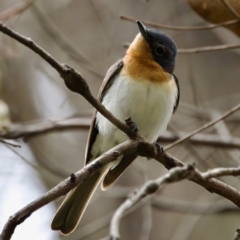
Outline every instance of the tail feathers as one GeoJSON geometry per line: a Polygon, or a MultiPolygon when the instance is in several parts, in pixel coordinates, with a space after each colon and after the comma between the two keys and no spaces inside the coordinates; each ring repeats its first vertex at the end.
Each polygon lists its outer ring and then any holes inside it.
{"type": "Polygon", "coordinates": [[[109,169],[104,178],[101,186],[102,190],[105,190],[109,188],[122,174],[131,163],[136,159],[138,155],[135,153],[131,154],[130,154],[123,157],[117,166],[111,169],[109,169]]]}
{"type": "Polygon", "coordinates": [[[63,235],[67,235],[74,231],[80,220],[90,200],[92,195],[101,179],[102,174],[103,175],[104,171],[100,171],[102,172],[97,172],[84,182],[79,185],[74,189],[70,192],[61,205],[58,210],[52,221],[51,228],[54,230],[60,230],[60,231],[63,235]]]}

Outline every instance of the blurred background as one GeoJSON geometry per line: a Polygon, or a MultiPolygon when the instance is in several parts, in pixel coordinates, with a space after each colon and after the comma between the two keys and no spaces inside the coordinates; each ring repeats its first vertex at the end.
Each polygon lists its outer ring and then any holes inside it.
{"type": "MultiPolygon", "coordinates": [[[[9,216],[50,189],[83,166],[86,141],[93,108],[79,95],[68,90],[55,70],[33,52],[7,36],[0,33],[0,137],[12,132],[10,143],[21,145],[18,149],[0,142],[0,228],[2,229],[9,216]]],[[[211,24],[203,19],[218,23],[236,18],[220,0],[209,1],[176,0],[141,0],[115,1],[99,0],[34,0],[0,0],[0,20],[23,35],[30,37],[58,60],[75,68],[83,74],[92,92],[96,97],[106,71],[113,63],[124,56],[126,49],[125,45],[133,40],[138,31],[136,23],[120,19],[120,14],[144,21],[177,26],[203,26],[211,24]]],[[[222,240],[233,239],[235,230],[240,224],[239,212],[233,204],[219,196],[210,193],[193,182],[185,181],[165,186],[156,196],[139,205],[122,219],[120,232],[123,239],[160,240],[191,240],[214,239],[222,240]]],[[[232,50],[203,52],[188,54],[178,53],[175,73],[180,82],[181,91],[180,106],[170,122],[167,133],[159,140],[165,146],[175,139],[219,116],[226,111],[240,102],[240,70],[239,66],[240,50],[232,50]]],[[[59,199],[36,212],[17,228],[12,239],[77,240],[87,240],[102,239],[108,235],[111,217],[119,205],[125,200],[129,193],[149,179],[155,179],[167,172],[163,166],[153,160],[140,159],[135,161],[112,188],[103,193],[99,188],[91,201],[77,230],[69,236],[64,237],[50,230],[51,220],[63,198],[59,199]]],[[[171,149],[169,152],[186,163],[195,162],[197,167],[203,171],[216,167],[230,167],[239,165],[240,131],[239,123],[240,113],[236,113],[188,141],[171,149]]],[[[183,31],[163,30],[174,39],[180,49],[185,49],[226,44],[238,44],[240,24],[235,24],[230,30],[222,27],[198,31],[183,31]]],[[[240,185],[238,178],[226,177],[220,179],[238,189],[240,185]]],[[[240,2],[230,1],[236,9],[240,11],[240,2]]]]}

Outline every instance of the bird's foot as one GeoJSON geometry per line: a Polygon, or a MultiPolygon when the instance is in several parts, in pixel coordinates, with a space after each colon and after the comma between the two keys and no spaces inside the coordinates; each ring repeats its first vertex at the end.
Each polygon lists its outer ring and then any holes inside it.
{"type": "Polygon", "coordinates": [[[129,118],[125,119],[125,123],[129,126],[130,130],[131,133],[134,134],[138,133],[138,127],[132,120],[130,116],[129,118]]]}
{"type": "Polygon", "coordinates": [[[164,152],[164,150],[162,146],[157,142],[155,143],[154,144],[157,150],[157,153],[158,155],[162,155],[164,152]]]}

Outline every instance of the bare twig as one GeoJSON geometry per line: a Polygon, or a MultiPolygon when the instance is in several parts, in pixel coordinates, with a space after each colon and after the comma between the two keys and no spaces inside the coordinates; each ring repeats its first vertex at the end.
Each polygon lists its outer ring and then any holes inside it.
{"type": "Polygon", "coordinates": [[[173,147],[180,143],[181,143],[190,138],[196,134],[204,130],[205,130],[210,127],[222,120],[226,118],[227,117],[240,109],[240,104],[239,104],[227,111],[219,117],[213,120],[208,123],[205,124],[201,127],[193,131],[181,138],[176,141],[165,147],[165,150],[168,150],[173,147]]]}
{"type": "MultiPolygon", "coordinates": [[[[205,30],[208,30],[220,27],[227,26],[238,23],[240,20],[238,19],[234,20],[232,20],[217,24],[212,24],[201,26],[175,26],[162,24],[146,21],[141,21],[145,24],[149,26],[163,29],[170,30],[187,31],[205,30]]],[[[133,22],[136,22],[137,19],[132,18],[128,16],[122,15],[120,17],[121,19],[133,22]]]]}
{"type": "Polygon", "coordinates": [[[239,21],[240,19],[240,15],[232,6],[228,1],[229,0],[221,0],[222,2],[229,10],[239,21]]]}
{"type": "Polygon", "coordinates": [[[188,202],[184,201],[160,197],[162,198],[154,198],[154,201],[152,201],[152,206],[157,209],[165,211],[169,211],[178,212],[186,214],[205,214],[203,215],[226,213],[232,212],[233,213],[239,213],[240,209],[232,204],[230,203],[215,203],[209,207],[209,203],[198,203],[188,202]]]}
{"type": "Polygon", "coordinates": [[[76,118],[71,118],[62,120],[52,121],[43,121],[35,123],[31,123],[27,124],[28,123],[20,124],[14,124],[10,125],[7,129],[1,132],[0,131],[0,136],[7,139],[15,139],[23,137],[28,139],[31,137],[51,132],[68,130],[77,129],[89,128],[91,122],[91,118],[78,118],[74,117],[76,118]]]}
{"type": "Polygon", "coordinates": [[[14,16],[24,11],[29,7],[32,5],[35,0],[26,0],[26,1],[18,3],[15,5],[5,10],[0,13],[0,21],[5,21],[14,16]]]}
{"type": "MultiPolygon", "coordinates": [[[[38,136],[42,134],[61,131],[67,131],[75,129],[85,129],[89,128],[91,122],[91,118],[81,117],[72,117],[72,118],[57,120],[53,120],[39,121],[35,123],[25,123],[21,124],[19,123],[15,124],[11,124],[8,128],[3,131],[0,131],[0,137],[7,139],[17,139],[22,137],[26,140],[33,137],[38,136]]],[[[199,133],[191,138],[190,142],[197,144],[211,146],[229,148],[240,148],[240,139],[235,137],[223,137],[219,138],[219,136],[212,134],[207,134],[199,133]]],[[[173,134],[168,131],[158,138],[158,141],[162,143],[165,142],[172,142],[178,140],[182,136],[184,136],[188,133],[184,132],[179,132],[178,135],[173,134]]]]}
{"type": "Polygon", "coordinates": [[[214,177],[227,176],[231,175],[232,176],[239,176],[240,174],[240,167],[236,168],[217,168],[210,170],[209,170],[206,172],[201,174],[202,178],[207,179],[214,177]]]}
{"type": "Polygon", "coordinates": [[[36,5],[34,5],[32,9],[36,17],[38,18],[39,22],[52,39],[57,43],[60,48],[68,53],[70,57],[82,63],[80,64],[86,68],[86,69],[95,74],[101,78],[103,78],[103,75],[101,70],[93,63],[88,59],[74,47],[74,43],[73,43],[63,35],[56,25],[41,8],[36,5]]]}
{"type": "Polygon", "coordinates": [[[225,50],[236,49],[240,48],[240,44],[226,44],[222,45],[210,46],[195,48],[183,49],[179,49],[178,52],[179,54],[198,53],[213,51],[218,51],[225,50]]]}
{"type": "Polygon", "coordinates": [[[19,153],[19,152],[7,145],[5,146],[20,158],[26,163],[32,167],[37,170],[39,170],[39,167],[33,164],[20,154],[19,153]]]}
{"type": "Polygon", "coordinates": [[[16,52],[11,48],[6,45],[7,44],[0,43],[0,54],[7,58],[12,59],[10,58],[15,58],[16,56],[16,52]]]}
{"type": "Polygon", "coordinates": [[[0,142],[13,147],[20,148],[21,148],[21,145],[18,144],[14,144],[4,140],[0,138],[0,142]]]}
{"type": "MultiPolygon", "coordinates": [[[[232,49],[236,49],[240,48],[240,44],[225,44],[223,45],[210,46],[195,48],[191,48],[187,49],[183,48],[179,48],[178,51],[179,54],[185,54],[198,53],[214,51],[228,50],[232,49]]],[[[124,43],[124,47],[127,48],[128,48],[130,44],[128,43],[124,43]]]]}
{"type": "Polygon", "coordinates": [[[160,186],[166,183],[171,183],[175,182],[180,181],[187,178],[193,170],[193,168],[188,165],[187,165],[183,167],[177,167],[171,170],[165,175],[153,181],[149,181],[144,184],[137,192],[138,193],[132,193],[132,196],[127,199],[115,212],[112,218],[110,228],[110,234],[111,240],[119,240],[120,236],[119,231],[120,221],[124,213],[144,198],[150,194],[154,193],[158,190],[160,186]]]}
{"type": "Polygon", "coordinates": [[[124,213],[144,198],[151,194],[155,193],[163,184],[167,183],[171,183],[180,181],[184,179],[203,179],[205,180],[214,177],[230,175],[237,174],[235,175],[240,175],[240,168],[230,169],[217,169],[215,172],[215,169],[209,171],[205,173],[201,173],[192,166],[190,165],[186,165],[183,167],[176,167],[171,170],[165,175],[155,180],[149,181],[147,182],[138,190],[133,191],[132,195],[116,210],[112,218],[110,228],[110,234],[111,240],[119,240],[120,236],[119,231],[120,221],[124,213]]]}

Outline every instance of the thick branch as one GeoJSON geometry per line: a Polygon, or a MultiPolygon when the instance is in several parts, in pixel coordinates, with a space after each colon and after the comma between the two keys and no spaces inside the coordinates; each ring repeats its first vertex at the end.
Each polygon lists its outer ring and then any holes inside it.
{"type": "Polygon", "coordinates": [[[39,55],[55,69],[60,75],[64,81],[69,90],[78,93],[83,96],[86,100],[104,116],[109,120],[117,127],[129,136],[133,135],[128,126],[119,120],[100,103],[91,93],[86,81],[81,74],[72,68],[64,64],[61,64],[47,52],[29,38],[27,38],[7,27],[2,23],[0,23],[0,31],[18,41],[39,55]]]}
{"type": "MultiPolygon", "coordinates": [[[[159,155],[155,145],[145,142],[141,136],[137,135],[135,139],[129,140],[119,145],[89,164],[77,173],[76,173],[74,178],[68,178],[47,193],[43,196],[28,205],[13,215],[5,225],[1,236],[2,240],[9,240],[11,237],[17,225],[24,221],[30,214],[60,196],[65,194],[87,178],[94,172],[98,170],[106,164],[114,160],[120,155],[135,152],[142,156],[155,159],[164,165],[168,169],[176,167],[181,167],[174,170],[170,174],[159,180],[158,184],[160,185],[165,182],[175,181],[174,179],[178,172],[182,174],[188,172],[189,167],[185,164],[177,159],[166,153],[159,155]]],[[[78,72],[66,65],[61,64],[58,62],[49,54],[31,40],[22,36],[8,28],[4,25],[0,23],[0,31],[17,40],[38,54],[59,72],[60,76],[64,79],[66,85],[70,90],[80,94],[105,117],[125,133],[132,136],[129,126],[123,123],[114,117],[97,99],[93,97],[85,80],[78,72]]],[[[212,192],[216,193],[230,200],[238,206],[240,206],[240,193],[235,189],[226,184],[215,179],[207,179],[201,176],[199,171],[195,170],[195,174],[194,178],[189,178],[190,180],[195,182],[212,192]]],[[[149,191],[156,189],[156,183],[153,188],[148,188],[149,191]]],[[[179,176],[175,179],[181,179],[179,176]]]]}
{"type": "Polygon", "coordinates": [[[185,165],[182,167],[176,167],[171,170],[165,175],[155,180],[151,180],[147,182],[138,190],[134,190],[131,196],[121,204],[119,208],[115,212],[112,218],[110,229],[110,236],[111,240],[119,240],[120,238],[119,229],[120,225],[120,221],[126,211],[127,211],[134,206],[143,199],[149,195],[154,194],[163,184],[168,183],[172,183],[180,181],[184,179],[190,179],[188,180],[199,179],[203,179],[205,180],[210,178],[235,174],[240,175],[240,168],[232,169],[234,168],[224,169],[214,169],[209,171],[205,173],[200,172],[190,165],[185,165]]]}
{"type": "Polygon", "coordinates": [[[165,175],[153,181],[149,181],[144,184],[137,192],[135,190],[132,194],[115,212],[112,218],[110,226],[110,234],[111,240],[119,240],[120,236],[119,231],[120,221],[125,212],[131,208],[144,198],[149,195],[155,193],[159,188],[159,187],[165,183],[171,183],[175,182],[180,181],[187,178],[191,173],[193,171],[193,167],[187,165],[183,167],[177,167],[171,170],[165,175]]]}
{"type": "Polygon", "coordinates": [[[112,149],[84,167],[84,168],[74,174],[74,182],[72,177],[67,178],[42,196],[37,199],[26,206],[10,217],[8,221],[4,227],[0,237],[1,240],[9,240],[14,232],[16,226],[20,224],[35,211],[54,200],[57,198],[66,194],[72,189],[85,180],[92,174],[97,171],[110,162],[115,160],[124,153],[130,153],[135,150],[136,151],[138,145],[137,141],[132,140],[128,140],[123,143],[112,149]]]}

